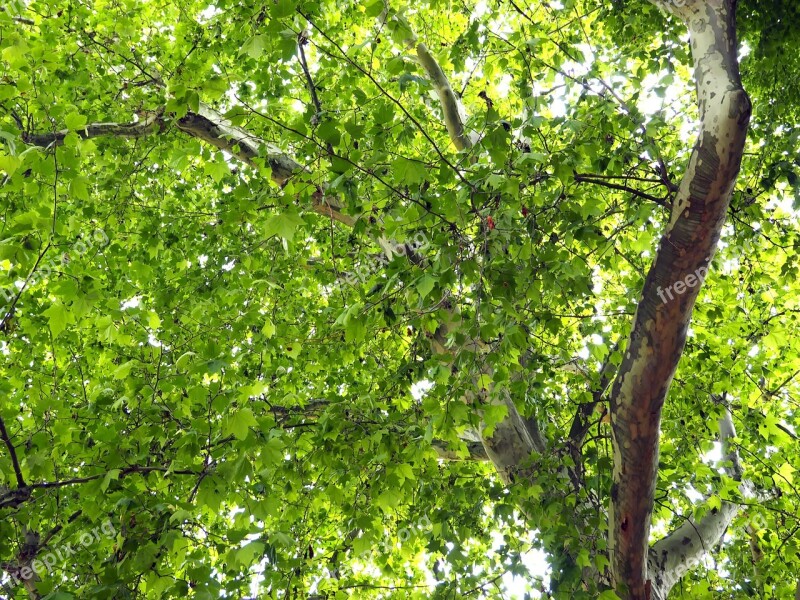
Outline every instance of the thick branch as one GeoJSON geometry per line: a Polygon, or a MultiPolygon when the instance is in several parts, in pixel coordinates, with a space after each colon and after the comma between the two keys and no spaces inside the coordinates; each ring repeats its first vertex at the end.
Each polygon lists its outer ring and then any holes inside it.
{"type": "MultiPolygon", "coordinates": [[[[649,552],[648,567],[652,583],[652,600],[666,600],[671,589],[714,546],[720,542],[726,530],[738,512],[740,506],[729,502],[722,502],[721,508],[709,511],[699,522],[688,518],[681,526],[653,545],[649,552]]],[[[723,446],[723,455],[724,467],[730,476],[741,482],[742,474],[738,454],[732,441],[736,434],[730,411],[726,410],[719,422],[720,440],[723,446]]],[[[748,484],[742,483],[743,488],[748,484]]]]}
{"type": "Polygon", "coordinates": [[[426,45],[420,42],[407,20],[401,15],[392,12],[387,3],[378,21],[381,26],[388,25],[390,30],[395,29],[401,30],[405,36],[403,42],[408,49],[416,53],[417,62],[424,70],[439,99],[442,110],[442,117],[451,141],[457,150],[467,150],[473,146],[472,140],[466,131],[464,111],[460,99],[451,86],[444,71],[426,45]]]}
{"type": "MultiPolygon", "coordinates": [[[[197,112],[189,111],[186,115],[175,121],[175,125],[180,131],[227,152],[249,165],[256,166],[256,159],[263,158],[271,170],[271,179],[282,186],[294,175],[302,171],[302,166],[289,156],[271,147],[268,143],[244,129],[233,125],[219,113],[210,107],[201,103],[197,112]]],[[[127,124],[109,123],[94,123],[74,132],[84,139],[103,137],[141,137],[166,131],[170,119],[162,108],[148,114],[143,120],[127,124]]],[[[313,195],[312,210],[349,226],[354,225],[356,218],[341,213],[341,207],[332,199],[320,193],[313,195]]],[[[47,133],[23,134],[23,140],[30,145],[48,148],[62,143],[70,130],[47,133]]]]}
{"type": "Polygon", "coordinates": [[[416,60],[424,70],[439,99],[443,115],[443,120],[452,143],[459,150],[465,150],[473,147],[473,141],[466,132],[464,111],[459,97],[453,90],[447,77],[436,59],[424,43],[420,42],[405,18],[395,13],[387,20],[389,12],[388,5],[380,17],[380,23],[387,23],[391,29],[399,27],[405,34],[404,43],[408,49],[413,49],[416,54],[416,60]]]}
{"type": "Polygon", "coordinates": [[[176,122],[176,126],[182,131],[220,149],[228,152],[247,164],[254,165],[254,160],[260,157],[264,158],[271,170],[271,177],[276,183],[283,185],[292,176],[303,168],[289,156],[272,148],[263,140],[243,129],[233,125],[219,113],[208,106],[201,103],[197,112],[190,112],[176,122]]]}
{"type": "MultiPolygon", "coordinates": [[[[163,111],[157,111],[148,114],[145,118],[140,121],[125,124],[111,123],[96,123],[88,124],[84,128],[74,131],[78,136],[85,139],[107,136],[136,138],[146,136],[158,131],[163,122],[163,111]]],[[[28,144],[45,148],[62,144],[65,138],[70,133],[69,129],[47,133],[23,134],[23,141],[28,144]]]]}
{"type": "Polygon", "coordinates": [[[659,433],[661,410],[682,352],[695,300],[717,244],[741,161],[751,109],[749,100],[741,85],[736,54],[734,0],[689,0],[680,9],[680,15],[688,27],[691,41],[702,128],[673,204],[672,217],[646,280],[624,358],[611,390],[612,435],[614,446],[614,466],[609,524],[609,549],[613,584],[631,599],[644,600],[650,596],[647,568],[648,540],[657,474],[659,433]]]}
{"type": "Polygon", "coordinates": [[[446,76],[438,63],[424,43],[416,42],[416,49],[417,60],[426,72],[439,98],[443,114],[443,119],[453,145],[459,150],[469,149],[473,145],[472,141],[466,131],[463,113],[460,100],[452,88],[446,76]]]}

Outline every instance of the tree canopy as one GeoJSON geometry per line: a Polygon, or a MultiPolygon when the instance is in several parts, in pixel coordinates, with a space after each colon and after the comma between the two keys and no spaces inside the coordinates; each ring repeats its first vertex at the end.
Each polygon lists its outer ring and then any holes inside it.
{"type": "Polygon", "coordinates": [[[0,9],[0,593],[5,598],[590,598],[796,598],[800,565],[798,470],[798,210],[800,206],[800,66],[797,4],[787,0],[444,1],[166,0],[9,0],[0,9]]]}

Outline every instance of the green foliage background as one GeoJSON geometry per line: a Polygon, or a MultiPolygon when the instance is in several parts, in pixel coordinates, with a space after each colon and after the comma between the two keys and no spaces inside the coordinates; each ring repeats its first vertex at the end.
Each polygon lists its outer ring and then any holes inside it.
{"type": "MultiPolygon", "coordinates": [[[[602,361],[619,362],[615,345],[627,336],[643,280],[669,213],[664,178],[678,181],[693,141],[694,102],[687,45],[682,29],[646,2],[468,3],[424,0],[399,10],[463,95],[469,126],[481,139],[469,155],[451,149],[434,92],[403,44],[403,27],[377,26],[383,3],[225,0],[176,2],[35,0],[11,3],[0,14],[0,264],[3,290],[32,277],[0,333],[0,408],[28,483],[87,481],[35,489],[25,504],[0,509],[0,558],[14,559],[25,527],[46,531],[64,525],[51,544],[65,543],[110,518],[117,531],[45,576],[38,587],[45,598],[305,597],[499,597],[490,582],[509,571],[537,586],[519,556],[535,546],[546,550],[562,593],[581,598],[570,586],[583,562],[605,568],[605,519],[599,511],[589,519],[594,531],[576,531],[573,507],[592,493],[605,503],[610,480],[610,433],[599,412],[583,452],[586,489],[560,489],[547,468],[570,456],[541,456],[542,480],[505,490],[487,462],[439,462],[434,439],[467,451],[458,434],[478,424],[477,411],[460,400],[483,365],[468,352],[449,365],[430,353],[429,342],[450,306],[464,319],[453,344],[477,337],[486,342],[494,381],[554,442],[563,438],[579,403],[589,401],[602,361]],[[128,123],[166,105],[169,122],[204,102],[292,157],[308,169],[281,189],[269,180],[269,167],[250,168],[168,126],[148,137],[82,139],[77,133],[90,122],[128,123]],[[399,256],[377,269],[377,235],[406,240],[423,235],[423,268],[399,256]],[[307,210],[319,185],[338,197],[348,215],[363,215],[350,230],[307,210]],[[321,112],[313,106],[297,56],[297,35],[304,30],[321,112]],[[46,151],[25,145],[22,134],[71,129],[63,145],[46,151]],[[104,231],[109,242],[76,253],[75,243],[104,231]],[[580,175],[598,174],[630,188],[626,191],[589,182],[580,175]],[[558,547],[581,551],[578,565],[559,564],[558,547]],[[424,379],[434,384],[421,399],[411,394],[411,385],[424,379]],[[522,505],[535,517],[536,534],[517,517],[522,505]],[[366,279],[347,286],[342,276],[361,269],[366,279]],[[642,108],[653,95],[664,100],[656,111],[642,108]],[[31,277],[43,263],[52,266],[50,275],[31,277]],[[411,527],[425,516],[431,530],[411,527]]],[[[740,3],[744,84],[754,101],[753,129],[723,242],[698,304],[684,357],[665,408],[654,532],[658,534],[731,498],[747,504],[712,561],[685,578],[675,598],[789,598],[798,571],[797,414],[797,322],[798,76],[796,6],[786,1],[740,3]],[[732,401],[743,469],[766,499],[742,499],[736,484],[702,456],[713,449],[719,408],[712,395],[732,401]],[[754,566],[748,522],[765,557],[754,566]]],[[[13,465],[6,451],[0,452],[1,485],[15,487],[13,465]]]]}

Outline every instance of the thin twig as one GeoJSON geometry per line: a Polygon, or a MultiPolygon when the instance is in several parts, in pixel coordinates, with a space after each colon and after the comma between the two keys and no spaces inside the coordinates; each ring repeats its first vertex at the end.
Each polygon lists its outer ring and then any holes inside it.
{"type": "Polygon", "coordinates": [[[582,182],[594,184],[613,189],[630,193],[642,198],[649,200],[663,207],[670,207],[670,205],[665,198],[659,198],[628,186],[612,183],[604,179],[595,179],[588,176],[575,173],[574,176],[576,182],[582,182]]]}
{"type": "Polygon", "coordinates": [[[312,102],[315,108],[315,113],[316,121],[318,121],[322,112],[321,105],[316,92],[316,88],[309,70],[303,47],[308,43],[308,34],[304,29],[298,36],[298,47],[300,62],[301,66],[306,78],[312,102]]]}

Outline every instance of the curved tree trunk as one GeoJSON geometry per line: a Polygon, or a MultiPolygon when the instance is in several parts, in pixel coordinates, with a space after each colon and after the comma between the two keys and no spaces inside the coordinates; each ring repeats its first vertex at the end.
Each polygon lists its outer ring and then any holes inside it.
{"type": "Polygon", "coordinates": [[[658,468],[658,447],[661,410],[682,352],[694,304],[716,248],[741,162],[751,111],[749,99],[742,87],[738,68],[735,23],[735,2],[731,0],[692,0],[680,5],[658,3],[684,21],[690,34],[701,123],[698,139],[673,204],[672,216],[646,280],[622,364],[613,385],[611,395],[611,415],[614,450],[614,467],[609,520],[609,547],[613,585],[631,599],[642,600],[666,596],[667,590],[654,590],[647,566],[650,526],[658,468]]]}

